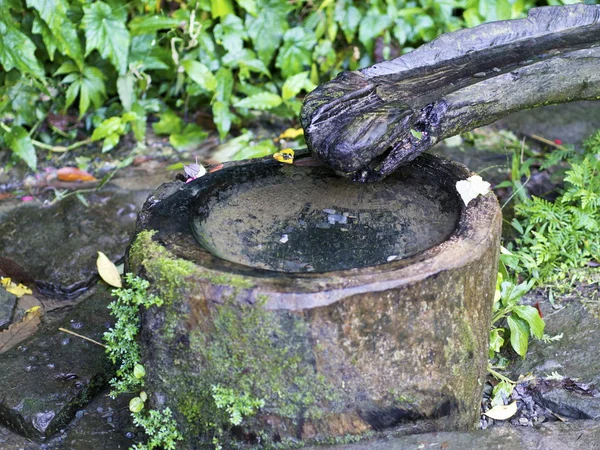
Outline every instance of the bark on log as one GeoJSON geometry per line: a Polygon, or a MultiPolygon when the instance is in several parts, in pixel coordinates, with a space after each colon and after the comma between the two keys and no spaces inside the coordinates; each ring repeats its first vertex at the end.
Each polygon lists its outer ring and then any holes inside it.
{"type": "Polygon", "coordinates": [[[495,121],[513,112],[545,105],[574,101],[600,99],[600,5],[577,5],[532,9],[526,19],[497,22],[446,34],[408,54],[355,72],[344,72],[335,79],[320,86],[306,97],[301,114],[301,120],[308,146],[312,153],[339,173],[359,181],[375,181],[388,175],[400,165],[410,161],[440,140],[495,121]]]}

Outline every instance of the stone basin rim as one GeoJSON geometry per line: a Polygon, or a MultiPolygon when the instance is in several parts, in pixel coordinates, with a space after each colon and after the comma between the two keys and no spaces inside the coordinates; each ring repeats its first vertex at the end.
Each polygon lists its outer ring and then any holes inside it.
{"type": "MultiPolygon", "coordinates": [[[[401,286],[434,276],[438,273],[462,267],[479,258],[489,248],[490,231],[501,219],[501,212],[495,195],[491,192],[475,199],[461,209],[459,222],[454,232],[447,240],[416,255],[404,259],[367,267],[326,272],[281,272],[253,267],[219,258],[201,246],[196,240],[190,227],[192,211],[191,203],[202,190],[208,178],[199,178],[190,183],[176,182],[170,184],[170,188],[163,197],[150,198],[140,216],[138,230],[157,230],[153,240],[166,247],[175,257],[189,260],[217,275],[236,275],[250,280],[254,286],[248,298],[256,301],[262,293],[269,299],[264,306],[268,309],[298,309],[324,306],[346,297],[366,292],[381,291],[401,286]],[[160,211],[175,207],[182,213],[175,218],[169,213],[167,222],[163,219],[167,214],[160,211]],[[277,293],[272,300],[268,293],[277,293]]],[[[229,168],[259,164],[284,166],[270,157],[225,163],[219,171],[223,177],[229,168]]],[[[451,167],[456,175],[456,180],[467,178],[474,174],[463,165],[440,157],[426,154],[419,157],[439,160],[441,164],[451,167]]]]}

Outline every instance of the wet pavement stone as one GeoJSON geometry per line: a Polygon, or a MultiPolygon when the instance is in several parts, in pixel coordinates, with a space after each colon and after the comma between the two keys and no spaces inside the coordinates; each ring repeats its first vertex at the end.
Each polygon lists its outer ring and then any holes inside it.
{"type": "Polygon", "coordinates": [[[98,341],[102,341],[102,335],[112,323],[107,307],[112,297],[106,291],[93,294],[80,303],[62,321],[44,325],[38,333],[0,356],[0,424],[8,427],[29,438],[40,439],[48,437],[67,425],[81,407],[87,405],[96,393],[105,386],[113,371],[105,355],[103,347],[58,330],[62,327],[98,341]]]}
{"type": "Polygon", "coordinates": [[[95,263],[98,251],[102,251],[113,261],[121,259],[133,229],[139,207],[147,195],[146,192],[111,191],[107,190],[86,197],[90,207],[87,207],[74,196],[66,199],[51,207],[43,207],[25,204],[0,215],[0,268],[7,272],[6,265],[13,269],[18,268],[34,280],[38,288],[46,295],[65,297],[73,297],[83,293],[97,277],[95,263]]]}
{"type": "Polygon", "coordinates": [[[15,308],[17,298],[2,288],[0,288],[0,330],[2,330],[10,325],[13,315],[15,308]]]}

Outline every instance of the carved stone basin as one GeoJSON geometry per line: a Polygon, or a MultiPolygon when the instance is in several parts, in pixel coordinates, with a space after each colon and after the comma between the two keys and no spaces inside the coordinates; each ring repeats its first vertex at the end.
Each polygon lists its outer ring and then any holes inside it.
{"type": "Polygon", "coordinates": [[[146,386],[153,408],[171,407],[186,440],[182,448],[199,448],[215,439],[225,448],[248,444],[280,443],[284,449],[310,442],[327,442],[386,429],[418,431],[470,428],[477,420],[487,361],[488,332],[496,277],[501,215],[496,198],[491,193],[464,205],[454,188],[457,181],[472,175],[464,166],[424,154],[385,180],[375,184],[357,184],[338,177],[328,168],[283,164],[269,158],[230,164],[190,183],[175,182],[163,186],[146,202],[127,258],[128,270],[147,278],[165,304],[142,314],[142,359],[147,371],[146,386]],[[239,404],[251,405],[239,420],[232,420],[231,411],[239,404]]]}

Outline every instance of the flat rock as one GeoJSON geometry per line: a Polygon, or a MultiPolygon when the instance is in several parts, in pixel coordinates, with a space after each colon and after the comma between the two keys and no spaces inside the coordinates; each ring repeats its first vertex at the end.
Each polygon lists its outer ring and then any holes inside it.
{"type": "Polygon", "coordinates": [[[562,422],[543,423],[539,428],[526,427],[498,426],[483,430],[468,432],[440,432],[421,434],[342,445],[319,447],[310,447],[305,450],[387,450],[410,449],[444,449],[449,450],[482,449],[490,450],[497,449],[507,449],[582,450],[597,449],[600,441],[600,422],[593,421],[562,422]]]}
{"type": "Polygon", "coordinates": [[[62,327],[98,341],[111,324],[111,320],[107,306],[112,297],[106,292],[98,292],[91,295],[74,308],[61,322],[46,325],[34,336],[0,356],[0,424],[8,427],[29,438],[39,439],[48,437],[66,425],[73,417],[77,410],[89,403],[94,394],[104,386],[111,375],[112,369],[104,353],[104,348],[77,337],[62,332],[57,329],[62,327]]]}
{"type": "Polygon", "coordinates": [[[584,101],[580,102],[542,107],[530,110],[517,112],[497,121],[496,124],[502,127],[507,128],[515,132],[532,135],[533,134],[552,140],[559,139],[563,142],[580,146],[582,142],[592,134],[597,131],[600,125],[600,101],[584,101]]]}
{"type": "Polygon", "coordinates": [[[75,297],[83,292],[97,277],[95,263],[98,251],[103,251],[113,262],[121,259],[134,227],[137,213],[147,196],[147,191],[130,192],[123,190],[107,190],[85,196],[89,203],[89,207],[84,206],[75,196],[66,199],[51,207],[25,204],[0,214],[0,270],[7,273],[17,271],[21,278],[30,278],[45,295],[67,297],[75,297]]]}
{"type": "Polygon", "coordinates": [[[16,303],[17,298],[2,288],[0,288],[0,330],[4,329],[10,324],[14,311],[16,303]]]}

